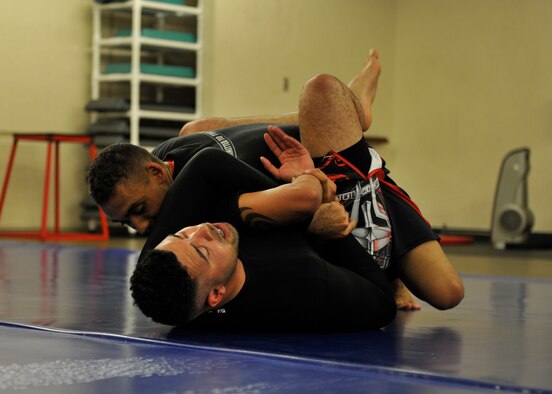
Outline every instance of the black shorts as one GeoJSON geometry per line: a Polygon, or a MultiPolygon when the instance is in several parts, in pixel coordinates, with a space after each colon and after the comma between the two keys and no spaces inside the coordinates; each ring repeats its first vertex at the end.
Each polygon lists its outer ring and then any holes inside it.
{"type": "Polygon", "coordinates": [[[319,167],[332,179],[336,182],[338,197],[352,217],[359,222],[353,233],[359,242],[364,245],[368,253],[372,255],[382,268],[392,270],[392,263],[419,245],[439,238],[422,215],[419,209],[404,190],[397,186],[395,182],[388,176],[388,171],[385,167],[385,163],[373,149],[372,150],[363,139],[354,145],[338,153],[332,152],[322,158],[315,159],[315,164],[319,167]]]}

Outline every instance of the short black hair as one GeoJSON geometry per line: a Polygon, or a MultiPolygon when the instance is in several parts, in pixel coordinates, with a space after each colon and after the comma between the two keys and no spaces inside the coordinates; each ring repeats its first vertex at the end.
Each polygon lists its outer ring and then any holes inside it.
{"type": "Polygon", "coordinates": [[[140,170],[145,168],[145,164],[152,161],[160,163],[163,162],[154,156],[144,148],[128,143],[120,143],[111,145],[102,150],[91,164],[88,170],[88,182],[90,195],[93,197],[97,204],[102,205],[109,201],[114,196],[115,188],[119,183],[129,179],[134,176],[141,176],[140,170]]]}
{"type": "Polygon", "coordinates": [[[130,289],[135,303],[146,316],[158,323],[177,326],[185,324],[192,318],[196,297],[196,282],[191,277],[185,267],[181,266],[175,254],[168,251],[153,249],[145,254],[138,263],[130,280],[130,289]]]}

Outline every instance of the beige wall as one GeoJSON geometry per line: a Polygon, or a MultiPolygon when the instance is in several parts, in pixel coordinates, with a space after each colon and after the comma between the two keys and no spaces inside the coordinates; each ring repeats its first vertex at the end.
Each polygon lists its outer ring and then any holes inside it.
{"type": "Polygon", "coordinates": [[[552,47],[549,40],[552,35],[552,2],[545,0],[518,1],[512,0],[449,0],[297,1],[219,0],[215,2],[212,30],[212,86],[207,87],[208,108],[212,114],[227,115],[258,114],[293,110],[302,82],[315,73],[328,71],[347,81],[358,68],[370,47],[380,49],[383,68],[371,133],[389,137],[390,144],[377,147],[389,164],[393,177],[409,191],[434,226],[471,230],[489,230],[495,189],[501,160],[512,149],[527,145],[531,150],[531,172],[529,178],[529,201],[536,218],[535,231],[552,232],[552,215],[549,202],[552,184],[548,168],[552,163],[552,47]],[[282,92],[282,80],[285,75],[291,79],[291,90],[282,92]]]}
{"type": "MultiPolygon", "coordinates": [[[[296,110],[299,93],[304,82],[317,73],[326,72],[331,73],[345,80],[350,80],[362,66],[371,47],[388,49],[384,55],[390,69],[386,77],[388,85],[392,86],[395,32],[395,1],[369,0],[327,0],[323,1],[309,0],[296,1],[292,0],[264,1],[250,0],[217,0],[212,12],[211,39],[207,51],[212,53],[212,85],[206,96],[206,109],[221,115],[249,114],[268,114],[296,110]],[[283,91],[284,78],[289,79],[289,91],[283,91]]],[[[391,96],[385,92],[380,96],[382,103],[388,104],[391,96]]],[[[383,113],[382,118],[390,121],[390,114],[383,113]]]]}
{"type": "MultiPolygon", "coordinates": [[[[2,58],[0,65],[0,85],[2,93],[0,99],[0,182],[4,180],[11,140],[9,133],[18,132],[40,132],[83,133],[88,120],[83,109],[89,96],[91,19],[90,5],[87,1],[59,0],[52,2],[30,0],[23,2],[0,2],[0,51],[2,58]]],[[[40,222],[43,176],[46,144],[22,142],[18,150],[9,192],[0,223],[0,228],[37,228],[40,222]]],[[[62,166],[62,204],[61,223],[64,228],[72,228],[81,224],[78,218],[80,201],[86,193],[85,171],[87,163],[87,149],[70,144],[61,148],[62,166]]]]}
{"type": "MultiPolygon", "coordinates": [[[[465,229],[488,230],[500,162],[508,150],[522,146],[531,147],[530,205],[536,216],[535,231],[552,232],[552,214],[548,206],[551,184],[548,167],[551,163],[552,47],[549,42],[552,32],[552,3],[548,0],[447,0],[207,0],[205,21],[205,73],[204,109],[206,115],[236,116],[246,114],[265,114],[295,110],[302,83],[316,73],[329,71],[347,82],[361,66],[371,46],[380,50],[383,69],[371,133],[390,137],[390,143],[377,148],[388,161],[393,175],[412,195],[435,226],[465,229]],[[289,80],[289,91],[283,89],[284,77],[289,80]]],[[[88,122],[83,108],[89,96],[90,3],[86,1],[58,0],[54,4],[36,0],[0,4],[0,47],[4,56],[0,66],[0,83],[3,93],[0,103],[0,131],[41,131],[82,132],[88,122]]],[[[30,147],[19,167],[20,179],[13,184],[0,227],[28,227],[37,222],[41,205],[35,201],[42,187],[43,155],[38,147],[30,147]]],[[[63,226],[78,226],[78,205],[85,192],[84,175],[86,152],[74,146],[64,154],[63,226]]],[[[11,139],[0,133],[0,180],[2,182],[11,139]]]]}
{"type": "Polygon", "coordinates": [[[398,4],[397,20],[396,81],[393,94],[395,101],[395,123],[388,152],[389,159],[402,184],[416,197],[435,226],[447,225],[452,228],[489,229],[495,189],[501,161],[505,154],[515,148],[526,146],[531,149],[531,171],[529,177],[529,204],[536,217],[535,231],[552,232],[552,210],[550,204],[552,181],[550,170],[552,162],[552,47],[550,40],[552,33],[552,2],[545,0],[518,1],[506,0],[459,0],[449,1],[429,0],[415,1],[401,0],[398,4]]]}

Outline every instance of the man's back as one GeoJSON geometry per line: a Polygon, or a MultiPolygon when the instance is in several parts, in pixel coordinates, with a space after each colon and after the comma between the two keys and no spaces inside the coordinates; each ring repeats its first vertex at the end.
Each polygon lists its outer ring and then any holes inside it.
{"type": "MultiPolygon", "coordinates": [[[[199,151],[208,147],[218,148],[243,161],[253,167],[265,173],[265,171],[260,160],[260,155],[268,158],[273,164],[278,165],[278,161],[265,142],[263,136],[267,130],[268,124],[246,124],[217,130],[192,134],[180,137],[172,138],[156,147],[152,152],[158,158],[165,161],[174,161],[175,165],[175,175],[179,173],[183,166],[199,151]]],[[[281,128],[288,134],[299,140],[299,127],[296,125],[282,125],[281,128]]]]}

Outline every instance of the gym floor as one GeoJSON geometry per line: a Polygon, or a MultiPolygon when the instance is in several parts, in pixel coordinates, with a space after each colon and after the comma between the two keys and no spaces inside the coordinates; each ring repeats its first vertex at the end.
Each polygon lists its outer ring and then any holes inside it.
{"type": "Polygon", "coordinates": [[[0,239],[0,392],[80,393],[99,392],[134,393],[367,393],[483,393],[487,392],[552,393],[552,250],[495,250],[487,243],[447,246],[445,251],[464,278],[466,298],[457,308],[444,312],[425,306],[419,312],[399,312],[396,321],[382,331],[323,334],[232,332],[198,332],[175,329],[150,322],[133,307],[127,283],[144,239],[126,237],[101,243],[61,244],[0,239]]]}

